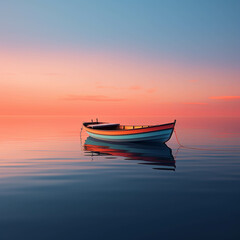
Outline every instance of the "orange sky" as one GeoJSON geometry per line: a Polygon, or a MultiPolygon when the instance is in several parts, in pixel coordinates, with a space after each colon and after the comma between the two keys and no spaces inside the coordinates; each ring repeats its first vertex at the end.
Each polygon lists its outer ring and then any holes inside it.
{"type": "Polygon", "coordinates": [[[240,84],[240,71],[232,69],[219,69],[207,66],[198,66],[176,61],[159,61],[120,53],[110,54],[98,52],[52,52],[21,50],[14,51],[2,50],[0,57],[0,104],[1,115],[104,115],[108,114],[131,115],[146,115],[189,116],[240,116],[240,98],[239,94],[240,84]]]}

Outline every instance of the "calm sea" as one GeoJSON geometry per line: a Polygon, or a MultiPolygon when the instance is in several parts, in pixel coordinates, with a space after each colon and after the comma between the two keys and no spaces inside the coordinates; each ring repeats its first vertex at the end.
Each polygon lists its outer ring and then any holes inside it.
{"type": "MultiPolygon", "coordinates": [[[[88,137],[85,131],[80,135],[82,121],[90,121],[91,116],[79,117],[48,117],[44,116],[10,117],[0,117],[0,240],[11,239],[45,239],[109,239],[113,240],[134,239],[225,239],[240,239],[240,119],[220,118],[177,118],[176,132],[180,142],[186,147],[179,147],[174,134],[166,145],[156,143],[120,144],[97,141],[88,137]]],[[[175,119],[158,117],[113,117],[105,116],[98,120],[125,123],[149,124],[170,122],[175,119]]]]}

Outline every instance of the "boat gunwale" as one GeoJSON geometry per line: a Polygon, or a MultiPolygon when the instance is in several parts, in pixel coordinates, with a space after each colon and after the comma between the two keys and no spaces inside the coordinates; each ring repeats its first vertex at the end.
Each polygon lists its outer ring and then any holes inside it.
{"type": "MultiPolygon", "coordinates": [[[[153,131],[150,132],[154,132],[154,127],[155,128],[162,127],[169,125],[174,125],[170,127],[165,129],[163,129],[155,130],[157,133],[157,131],[161,131],[169,129],[174,129],[176,121],[176,119],[174,122],[165,124],[155,125],[148,125],[147,127],[132,129],[95,129],[87,127],[88,124],[93,124],[98,123],[100,124],[104,122],[84,122],[83,125],[86,129],[87,132],[89,130],[90,133],[92,133],[100,135],[111,135],[111,132],[114,136],[114,133],[121,133],[122,131],[122,134],[115,134],[118,135],[128,135],[144,133],[149,133],[145,131],[143,133],[142,130],[150,129],[153,130],[153,131]]],[[[119,125],[122,126],[134,126],[134,125],[119,125]]],[[[140,125],[136,125],[135,126],[139,126],[140,125]]]]}
{"type": "MultiPolygon", "coordinates": [[[[174,120],[174,122],[164,124],[156,125],[147,125],[148,126],[146,127],[139,128],[133,129],[135,128],[131,129],[97,129],[95,130],[110,131],[124,131],[135,130],[144,129],[158,127],[168,125],[174,124],[175,127],[176,120],[174,120]]],[[[90,128],[86,125],[93,124],[103,124],[107,122],[84,122],[83,125],[85,128],[89,129],[93,129],[95,128],[90,128]]],[[[146,126],[146,125],[121,125],[120,123],[120,126],[146,126]]]]}

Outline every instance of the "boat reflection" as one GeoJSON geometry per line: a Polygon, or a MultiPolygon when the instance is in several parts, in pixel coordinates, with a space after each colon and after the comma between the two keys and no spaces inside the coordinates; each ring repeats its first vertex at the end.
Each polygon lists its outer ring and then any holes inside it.
{"type": "Polygon", "coordinates": [[[170,170],[175,171],[176,165],[175,159],[172,154],[172,150],[165,144],[156,141],[152,142],[125,143],[106,142],[106,141],[97,140],[91,137],[88,137],[85,142],[84,147],[85,153],[89,153],[93,156],[118,156],[123,157],[127,160],[136,160],[145,161],[138,164],[151,165],[155,167],[152,169],[163,170],[170,170]]]}

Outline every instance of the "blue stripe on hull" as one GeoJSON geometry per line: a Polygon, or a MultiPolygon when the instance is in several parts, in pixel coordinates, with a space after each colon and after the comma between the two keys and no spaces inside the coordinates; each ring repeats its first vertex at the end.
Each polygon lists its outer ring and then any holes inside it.
{"type": "Polygon", "coordinates": [[[94,138],[107,141],[114,141],[118,142],[127,141],[139,141],[156,140],[160,141],[164,143],[164,142],[168,141],[171,136],[173,129],[168,129],[166,130],[157,131],[153,132],[141,133],[137,134],[121,135],[116,135],[112,136],[108,135],[101,135],[88,132],[89,135],[94,138]]]}

